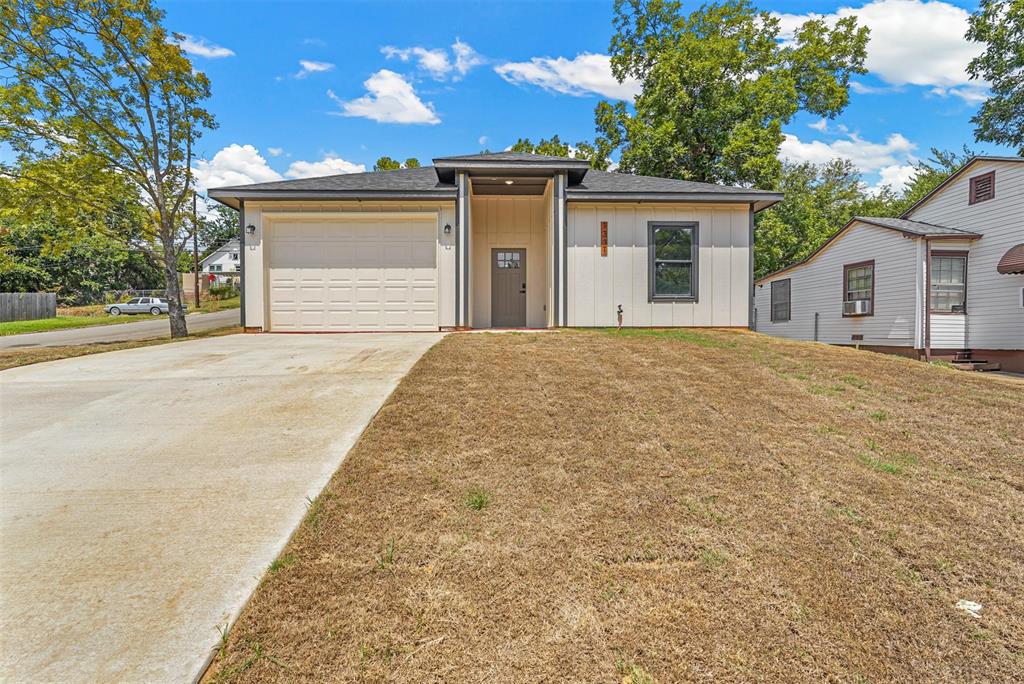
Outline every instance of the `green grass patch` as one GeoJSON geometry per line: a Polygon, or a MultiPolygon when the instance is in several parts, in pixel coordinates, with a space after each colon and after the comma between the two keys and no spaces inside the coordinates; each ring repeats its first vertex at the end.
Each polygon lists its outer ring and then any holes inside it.
{"type": "Polygon", "coordinates": [[[284,554],[270,563],[268,567],[268,573],[272,575],[293,565],[297,560],[293,554],[284,554]]]}
{"type": "Polygon", "coordinates": [[[907,454],[883,457],[864,454],[858,454],[857,459],[863,464],[877,471],[894,475],[904,475],[908,466],[914,465],[918,460],[915,456],[907,454]]]}
{"type": "MultiPolygon", "coordinates": [[[[0,323],[0,336],[44,332],[56,330],[78,328],[129,322],[132,318],[105,316],[56,316],[58,317],[26,321],[16,321],[0,323]]],[[[145,318],[154,318],[148,314],[145,318]]]]}
{"type": "Polygon", "coordinates": [[[491,499],[489,494],[485,491],[481,489],[472,489],[467,495],[465,501],[466,506],[473,510],[480,511],[487,507],[490,503],[491,499]]]}
{"type": "Polygon", "coordinates": [[[604,328],[599,331],[612,336],[634,338],[657,338],[674,340],[709,348],[733,348],[737,346],[735,342],[724,340],[717,336],[684,328],[604,328]]]}
{"type": "Polygon", "coordinates": [[[725,564],[727,559],[724,554],[714,549],[705,549],[700,552],[699,557],[702,562],[709,568],[716,568],[725,564]]]}
{"type": "Polygon", "coordinates": [[[877,422],[883,422],[889,419],[889,415],[886,411],[882,410],[877,410],[870,413],[869,416],[871,419],[877,422]]]}

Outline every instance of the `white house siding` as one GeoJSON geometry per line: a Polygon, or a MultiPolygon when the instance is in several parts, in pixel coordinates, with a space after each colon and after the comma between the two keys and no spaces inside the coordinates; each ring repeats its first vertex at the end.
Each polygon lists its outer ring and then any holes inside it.
{"type": "Polygon", "coordinates": [[[744,327],[748,325],[751,282],[749,268],[749,233],[750,211],[749,205],[577,203],[570,201],[568,207],[568,326],[615,326],[617,306],[622,305],[624,326],[697,326],[744,327]],[[650,302],[648,288],[648,221],[696,221],[699,225],[698,299],[694,302],[650,302]],[[600,224],[608,221],[608,256],[602,258],[600,248],[600,224]]]}
{"type": "Polygon", "coordinates": [[[266,273],[269,255],[263,254],[266,241],[264,230],[272,229],[270,221],[264,219],[264,211],[339,212],[399,212],[436,212],[438,216],[437,228],[438,242],[437,264],[438,278],[438,317],[439,327],[455,326],[455,262],[454,199],[444,201],[396,202],[253,202],[244,204],[244,225],[254,225],[256,230],[254,235],[245,235],[244,259],[245,263],[245,326],[250,327],[267,328],[267,314],[266,273]],[[444,235],[443,228],[447,223],[454,228],[449,235],[444,235]]]}
{"type": "Polygon", "coordinates": [[[471,207],[472,253],[472,314],[470,323],[472,327],[485,328],[491,326],[491,251],[495,248],[526,248],[527,298],[526,313],[528,327],[547,327],[546,295],[549,252],[547,240],[548,217],[544,210],[547,205],[544,196],[495,196],[473,197],[471,207]]]}
{"type": "Polygon", "coordinates": [[[767,334],[795,339],[814,340],[814,314],[818,314],[818,341],[835,344],[854,344],[915,347],[916,297],[914,279],[919,268],[917,241],[903,237],[901,233],[860,223],[855,223],[810,261],[765,280],[755,286],[756,329],[767,334]],[[844,265],[871,259],[875,260],[874,277],[874,316],[842,317],[844,265]],[[791,279],[791,319],[787,322],[770,321],[771,281],[791,279]],[[853,341],[853,335],[863,335],[863,340],[853,341]]]}
{"type": "MultiPolygon", "coordinates": [[[[1014,245],[1024,242],[1024,163],[1012,162],[979,161],[911,214],[908,218],[981,233],[983,237],[971,243],[968,260],[967,345],[974,349],[1024,349],[1024,309],[1021,305],[1021,291],[1024,286],[1024,275],[1002,275],[995,270],[1002,255],[1014,245]],[[969,205],[969,178],[995,170],[995,199],[969,205]]],[[[933,242],[933,250],[954,249],[946,242],[933,242]]],[[[933,346],[939,346],[935,336],[935,317],[933,317],[933,346]]]]}

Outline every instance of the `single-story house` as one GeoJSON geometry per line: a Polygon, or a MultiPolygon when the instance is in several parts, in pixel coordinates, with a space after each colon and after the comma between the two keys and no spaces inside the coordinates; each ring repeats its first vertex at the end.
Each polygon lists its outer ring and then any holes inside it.
{"type": "Polygon", "coordinates": [[[807,258],[755,281],[755,328],[771,335],[861,347],[922,358],[1001,365],[1003,369],[1024,371],[1024,158],[983,156],[975,157],[898,218],[855,217],[807,258]]]}
{"type": "Polygon", "coordinates": [[[270,331],[426,330],[499,327],[615,326],[620,320],[623,326],[749,326],[752,303],[753,214],[782,200],[776,192],[592,170],[586,161],[563,157],[505,152],[436,158],[428,167],[293,180],[211,189],[209,196],[240,211],[243,324],[247,329],[270,331]]]}
{"type": "Polygon", "coordinates": [[[200,263],[200,271],[204,279],[210,284],[223,285],[237,282],[240,276],[240,239],[232,238],[202,259],[200,263]]]}

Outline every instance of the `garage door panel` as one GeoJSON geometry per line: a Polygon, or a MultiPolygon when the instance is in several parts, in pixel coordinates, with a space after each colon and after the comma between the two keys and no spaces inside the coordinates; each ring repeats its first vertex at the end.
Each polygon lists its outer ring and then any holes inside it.
{"type": "Polygon", "coordinates": [[[437,330],[437,268],[436,224],[425,222],[391,220],[377,221],[356,221],[275,223],[268,227],[268,268],[270,330],[437,330]]]}

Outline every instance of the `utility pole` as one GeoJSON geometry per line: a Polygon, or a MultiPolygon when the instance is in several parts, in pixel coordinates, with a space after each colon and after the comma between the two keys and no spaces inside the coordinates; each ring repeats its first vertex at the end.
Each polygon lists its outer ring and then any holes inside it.
{"type": "Polygon", "coordinates": [[[199,262],[198,239],[197,202],[197,195],[193,189],[192,194],[193,247],[194,267],[194,304],[197,311],[199,309],[200,301],[199,262]]]}

